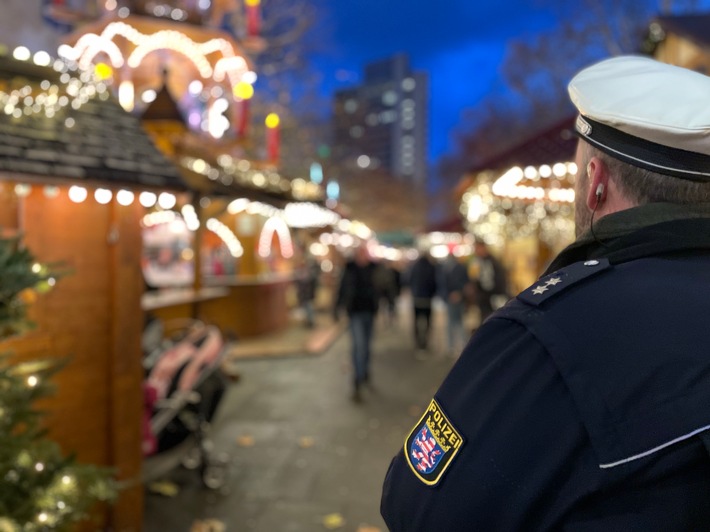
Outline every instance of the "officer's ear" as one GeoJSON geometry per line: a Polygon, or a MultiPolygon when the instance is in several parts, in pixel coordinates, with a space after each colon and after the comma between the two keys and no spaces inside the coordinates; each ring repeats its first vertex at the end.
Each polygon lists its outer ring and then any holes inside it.
{"type": "Polygon", "coordinates": [[[586,177],[589,185],[587,190],[586,205],[592,211],[599,208],[604,202],[607,196],[609,180],[609,173],[608,168],[604,162],[599,157],[592,157],[589,161],[586,167],[586,177]]]}

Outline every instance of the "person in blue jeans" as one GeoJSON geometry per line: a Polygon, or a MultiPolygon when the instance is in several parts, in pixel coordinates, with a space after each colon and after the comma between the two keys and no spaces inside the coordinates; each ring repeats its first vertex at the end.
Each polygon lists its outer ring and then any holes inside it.
{"type": "Polygon", "coordinates": [[[340,308],[346,309],[349,320],[349,327],[352,345],[353,377],[353,399],[356,403],[361,401],[361,389],[364,384],[369,384],[370,378],[369,368],[373,327],[378,305],[379,292],[376,279],[377,265],[372,261],[366,246],[362,245],[355,250],[353,259],[347,262],[341,277],[337,293],[334,315],[337,320],[340,308]]]}
{"type": "Polygon", "coordinates": [[[447,355],[451,357],[457,356],[463,348],[468,338],[464,328],[465,296],[470,284],[467,269],[453,254],[448,255],[441,268],[441,275],[440,282],[442,299],[446,302],[447,320],[447,355]]]}

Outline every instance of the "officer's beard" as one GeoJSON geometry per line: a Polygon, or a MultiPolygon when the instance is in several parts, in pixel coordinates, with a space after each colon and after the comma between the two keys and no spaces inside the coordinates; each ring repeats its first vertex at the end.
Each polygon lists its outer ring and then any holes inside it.
{"type": "Polygon", "coordinates": [[[578,173],[577,178],[577,184],[575,192],[575,235],[577,239],[585,232],[590,229],[592,218],[592,213],[587,206],[586,201],[589,189],[589,177],[583,173],[578,173]]]}

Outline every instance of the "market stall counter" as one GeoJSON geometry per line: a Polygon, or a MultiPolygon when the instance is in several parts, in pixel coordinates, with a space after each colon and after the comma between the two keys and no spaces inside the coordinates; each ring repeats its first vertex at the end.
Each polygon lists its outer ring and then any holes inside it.
{"type": "Polygon", "coordinates": [[[294,274],[289,272],[249,275],[219,276],[206,277],[204,281],[205,287],[227,289],[227,296],[200,302],[199,318],[216,325],[228,336],[239,338],[248,338],[270,333],[287,328],[289,320],[288,292],[294,280],[294,274]]]}

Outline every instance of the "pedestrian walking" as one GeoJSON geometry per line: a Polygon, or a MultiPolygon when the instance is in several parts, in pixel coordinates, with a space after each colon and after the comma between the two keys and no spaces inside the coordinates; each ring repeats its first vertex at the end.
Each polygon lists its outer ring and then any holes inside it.
{"type": "Polygon", "coordinates": [[[348,315],[353,369],[353,400],[357,402],[361,401],[361,390],[363,385],[370,384],[370,363],[372,338],[374,319],[377,311],[379,295],[376,276],[377,266],[372,260],[366,246],[362,245],[355,249],[354,258],[346,263],[339,283],[334,312],[334,317],[338,319],[340,309],[345,309],[348,315]]]}
{"type": "Polygon", "coordinates": [[[473,259],[475,275],[474,289],[475,303],[479,310],[481,324],[496,310],[503,306],[510,297],[508,287],[508,273],[502,263],[494,256],[490,252],[485,242],[479,239],[474,243],[475,254],[473,259]]]}
{"type": "Polygon", "coordinates": [[[397,312],[396,305],[401,289],[401,282],[399,272],[390,261],[384,260],[378,264],[377,275],[377,284],[379,292],[379,297],[384,306],[385,319],[388,324],[395,324],[397,317],[397,312]]]}
{"type": "Polygon", "coordinates": [[[431,327],[432,307],[432,302],[437,290],[436,278],[437,276],[436,267],[428,250],[424,250],[411,266],[408,277],[408,282],[412,298],[413,312],[413,328],[415,344],[417,351],[417,356],[421,358],[428,348],[431,327]]]}
{"type": "Polygon", "coordinates": [[[412,430],[386,475],[381,510],[390,531],[642,530],[647,531],[710,530],[710,370],[708,317],[710,306],[710,77],[640,56],[619,56],[588,67],[571,79],[568,92],[578,110],[575,199],[577,239],[554,259],[544,276],[487,319],[478,330],[412,430]]]}
{"type": "Polygon", "coordinates": [[[304,259],[302,266],[297,274],[298,276],[296,281],[297,295],[299,303],[305,314],[305,326],[312,329],[315,325],[315,302],[320,272],[320,266],[316,260],[312,255],[308,254],[304,259]]]}
{"type": "Polygon", "coordinates": [[[456,357],[464,347],[469,335],[464,327],[464,315],[466,308],[465,296],[470,282],[466,267],[451,253],[445,260],[441,268],[441,296],[445,303],[446,311],[447,349],[446,354],[450,357],[456,357]]]}

